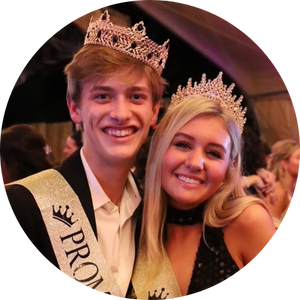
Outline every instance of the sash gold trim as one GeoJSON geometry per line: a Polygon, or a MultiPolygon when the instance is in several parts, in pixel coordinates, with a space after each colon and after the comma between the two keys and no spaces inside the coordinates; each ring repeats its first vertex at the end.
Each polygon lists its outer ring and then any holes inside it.
{"type": "Polygon", "coordinates": [[[60,173],[53,169],[49,169],[13,183],[20,184],[29,189],[33,195],[40,210],[45,224],[61,271],[81,283],[92,288],[105,293],[121,297],[125,297],[124,296],[113,275],[104,257],[91,226],[78,197],[60,173]]]}
{"type": "Polygon", "coordinates": [[[152,282],[145,285],[148,276],[146,267],[148,263],[145,248],[142,248],[139,252],[137,258],[132,279],[133,288],[136,294],[137,299],[170,299],[179,297],[183,297],[182,296],[177,280],[175,276],[170,262],[166,254],[160,269],[159,273],[152,282]]]}

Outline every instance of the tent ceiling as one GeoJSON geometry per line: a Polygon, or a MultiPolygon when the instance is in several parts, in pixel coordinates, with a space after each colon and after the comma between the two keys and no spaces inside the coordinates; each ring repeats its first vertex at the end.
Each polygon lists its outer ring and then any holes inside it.
{"type": "Polygon", "coordinates": [[[222,15],[199,5],[183,1],[155,0],[133,0],[134,3],[175,33],[220,67],[221,70],[228,73],[245,92],[249,97],[267,94],[290,93],[289,87],[281,70],[270,54],[259,41],[246,30],[233,21],[222,15]]]}
{"type": "MultiPolygon", "coordinates": [[[[299,141],[299,135],[297,121],[294,108],[290,97],[286,87],[280,75],[270,60],[260,48],[247,36],[233,25],[219,17],[213,14],[195,7],[174,2],[164,1],[138,1],[134,4],[142,9],[155,19],[196,49],[200,53],[210,60],[233,79],[236,84],[240,87],[246,97],[253,105],[260,128],[262,139],[271,145],[279,139],[292,138],[299,141]]],[[[203,73],[207,70],[202,70],[198,73],[203,73]]],[[[172,41],[170,50],[172,52],[172,41]]]]}

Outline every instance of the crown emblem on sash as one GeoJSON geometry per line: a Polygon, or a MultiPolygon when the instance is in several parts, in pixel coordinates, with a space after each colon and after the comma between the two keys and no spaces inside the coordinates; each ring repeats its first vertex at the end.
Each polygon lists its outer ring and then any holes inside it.
{"type": "Polygon", "coordinates": [[[170,293],[166,293],[164,298],[163,296],[162,298],[162,294],[165,292],[165,288],[161,288],[161,292],[157,295],[156,296],[157,290],[154,291],[153,295],[150,295],[150,291],[148,291],[148,299],[166,299],[169,294],[170,293]]]}
{"type": "Polygon", "coordinates": [[[72,222],[72,217],[74,214],[75,213],[71,213],[68,217],[68,213],[69,207],[68,205],[65,206],[65,210],[63,214],[62,211],[62,206],[59,206],[59,209],[56,211],[53,204],[52,209],[53,218],[58,220],[60,221],[69,227],[70,227],[79,220],[73,221],[72,222]]]}
{"type": "Polygon", "coordinates": [[[166,63],[168,56],[169,44],[169,40],[165,41],[163,45],[159,45],[146,36],[146,29],[142,20],[131,28],[127,28],[122,26],[116,25],[110,22],[110,16],[107,10],[100,16],[98,20],[93,21],[91,18],[84,41],[84,45],[89,44],[111,48],[118,51],[133,57],[143,62],[151,67],[161,75],[166,63]]]}

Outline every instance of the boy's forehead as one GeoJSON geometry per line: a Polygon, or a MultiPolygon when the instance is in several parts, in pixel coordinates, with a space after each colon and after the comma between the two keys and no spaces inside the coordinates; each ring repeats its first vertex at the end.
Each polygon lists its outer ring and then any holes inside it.
{"type": "Polygon", "coordinates": [[[128,89],[140,89],[151,90],[151,86],[149,78],[144,74],[137,76],[133,74],[125,74],[121,73],[114,76],[108,77],[98,77],[90,81],[86,82],[85,81],[85,85],[89,85],[91,88],[116,87],[124,88],[128,89]]]}

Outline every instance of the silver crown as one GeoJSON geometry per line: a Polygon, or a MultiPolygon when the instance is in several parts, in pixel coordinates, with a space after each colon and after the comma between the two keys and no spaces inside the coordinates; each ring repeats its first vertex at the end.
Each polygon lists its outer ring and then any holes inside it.
{"type": "Polygon", "coordinates": [[[111,48],[131,56],[143,62],[151,67],[161,75],[166,63],[168,57],[169,43],[168,39],[163,45],[159,45],[146,36],[146,29],[142,20],[131,28],[115,25],[110,21],[110,17],[107,9],[99,18],[99,19],[93,22],[91,17],[85,38],[84,45],[89,44],[97,45],[111,48]]]}
{"type": "Polygon", "coordinates": [[[227,89],[227,86],[223,84],[222,77],[223,73],[221,71],[214,80],[206,80],[206,74],[202,74],[202,78],[200,83],[194,82],[194,86],[192,83],[192,79],[190,77],[186,87],[179,86],[176,93],[172,95],[170,103],[168,109],[171,109],[175,106],[183,101],[187,98],[191,96],[196,96],[200,95],[205,96],[210,99],[215,101],[219,101],[220,106],[228,110],[234,118],[236,122],[241,133],[243,132],[243,128],[246,121],[245,115],[247,108],[242,109],[241,103],[243,99],[243,96],[240,96],[238,100],[235,100],[237,95],[232,95],[233,89],[235,85],[233,82],[227,89]]]}

